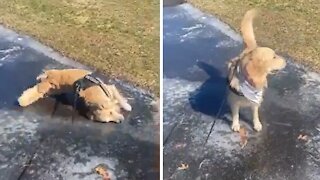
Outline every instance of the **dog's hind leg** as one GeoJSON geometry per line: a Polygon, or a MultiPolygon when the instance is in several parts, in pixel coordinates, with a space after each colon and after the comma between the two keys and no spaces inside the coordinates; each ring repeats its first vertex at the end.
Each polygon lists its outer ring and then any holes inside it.
{"type": "Polygon", "coordinates": [[[18,99],[19,105],[23,107],[27,106],[31,104],[44,97],[44,94],[39,92],[38,90],[38,86],[36,85],[24,91],[20,97],[18,99]]]}
{"type": "Polygon", "coordinates": [[[251,109],[252,109],[253,119],[254,130],[258,131],[258,132],[262,130],[262,125],[259,119],[259,110],[258,112],[259,106],[252,106],[251,109]]]}

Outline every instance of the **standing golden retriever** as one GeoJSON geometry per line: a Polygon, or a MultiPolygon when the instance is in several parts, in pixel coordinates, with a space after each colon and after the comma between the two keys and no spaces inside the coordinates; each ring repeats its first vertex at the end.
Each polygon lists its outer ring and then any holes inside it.
{"type": "Polygon", "coordinates": [[[253,123],[255,131],[261,131],[262,125],[259,119],[259,107],[263,99],[264,88],[267,88],[267,76],[274,71],[283,69],[286,65],[286,63],[284,59],[276,54],[273,50],[267,47],[259,47],[256,42],[255,36],[253,30],[253,20],[256,14],[256,10],[253,9],[246,12],[241,24],[241,31],[245,45],[244,51],[237,57],[231,60],[228,64],[229,75],[228,73],[229,86],[228,101],[232,114],[232,131],[240,131],[239,116],[239,109],[242,107],[251,107],[253,116],[253,123]]]}

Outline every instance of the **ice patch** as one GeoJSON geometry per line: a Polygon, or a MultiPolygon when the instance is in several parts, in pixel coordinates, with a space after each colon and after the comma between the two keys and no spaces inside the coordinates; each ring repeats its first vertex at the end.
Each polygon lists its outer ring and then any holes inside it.
{"type": "Polygon", "coordinates": [[[187,15],[198,21],[207,25],[213,26],[213,27],[221,32],[235,41],[240,42],[242,42],[242,40],[241,36],[232,29],[228,25],[211,15],[208,15],[202,12],[198,9],[189,4],[186,3],[179,6],[189,14],[187,15]]]}
{"type": "MultiPolygon", "coordinates": [[[[307,163],[308,165],[306,169],[306,173],[309,179],[312,180],[318,180],[318,179],[320,176],[320,170],[319,172],[320,164],[320,130],[319,128],[319,131],[317,127],[317,132],[311,135],[311,142],[307,143],[307,151],[309,152],[309,156],[306,158],[308,159],[307,163]]],[[[319,123],[318,127],[320,128],[320,125],[319,123]]]]}
{"type": "Polygon", "coordinates": [[[11,30],[4,27],[0,25],[0,38],[7,40],[7,41],[16,43],[24,47],[28,47],[33,49],[63,64],[65,64],[71,66],[76,66],[83,69],[88,69],[87,67],[79,63],[75,62],[64,56],[54,51],[53,49],[43,45],[39,42],[32,39],[31,37],[27,36],[22,36],[11,30]]]}
{"type": "Polygon", "coordinates": [[[190,82],[185,80],[175,79],[170,79],[164,78],[163,83],[164,84],[165,84],[163,92],[164,96],[163,95],[164,109],[167,110],[172,109],[176,106],[179,106],[184,103],[187,103],[189,96],[190,93],[194,91],[201,86],[202,82],[190,82]]]}
{"type": "Polygon", "coordinates": [[[184,42],[189,39],[194,39],[198,37],[202,32],[202,30],[198,30],[196,31],[192,31],[187,33],[180,36],[180,42],[184,42]]]}
{"type": "Polygon", "coordinates": [[[193,30],[202,28],[205,27],[201,24],[196,24],[196,25],[186,28],[182,28],[183,31],[185,31],[189,32],[193,30]]]}
{"type": "Polygon", "coordinates": [[[1,110],[0,113],[0,132],[2,136],[3,139],[8,139],[5,137],[11,137],[12,134],[18,134],[20,138],[21,137],[30,137],[30,138],[34,136],[38,127],[38,121],[39,120],[34,117],[26,115],[21,114],[21,115],[15,113],[13,114],[1,110]]]}
{"type": "Polygon", "coordinates": [[[13,46],[12,48],[0,50],[0,54],[8,54],[12,52],[18,51],[22,49],[20,46],[13,46]]]}
{"type": "Polygon", "coordinates": [[[233,42],[235,41],[229,40],[221,40],[223,41],[218,42],[215,47],[218,48],[228,48],[235,47],[238,45],[233,42]]]}
{"type": "Polygon", "coordinates": [[[319,101],[320,103],[320,75],[316,73],[312,72],[306,72],[306,73],[302,75],[302,77],[305,81],[305,83],[299,90],[299,99],[300,108],[304,111],[309,112],[309,111],[314,109],[315,108],[319,108],[320,106],[319,101]]]}
{"type": "Polygon", "coordinates": [[[8,60],[13,59],[19,54],[13,54],[14,52],[19,51],[22,49],[21,47],[17,46],[13,46],[13,47],[8,49],[4,49],[0,50],[0,66],[1,66],[5,63],[3,62],[8,62],[8,60]]]}
{"type": "MultiPolygon", "coordinates": [[[[115,159],[111,159],[94,156],[90,156],[90,158],[87,154],[83,153],[78,153],[79,157],[80,157],[87,160],[88,161],[84,163],[80,162],[76,162],[75,158],[71,157],[68,157],[59,155],[57,162],[62,162],[58,165],[58,170],[59,174],[64,178],[62,179],[75,180],[81,179],[86,180],[90,180],[101,179],[101,176],[95,173],[93,170],[97,165],[101,164],[107,166],[108,171],[109,175],[111,178],[111,180],[116,180],[117,178],[115,174],[116,166],[118,165],[118,161],[115,159]]],[[[122,178],[127,176],[127,175],[123,170],[122,174],[118,175],[118,178],[122,178]]],[[[49,176],[47,177],[52,177],[52,175],[50,175],[50,171],[55,172],[53,169],[48,171],[48,174],[43,174],[44,177],[49,176]]]]}
{"type": "MultiPolygon", "coordinates": [[[[248,142],[246,146],[242,149],[240,143],[240,137],[239,133],[235,132],[232,131],[230,125],[225,120],[219,119],[216,122],[214,127],[212,133],[211,133],[206,145],[207,145],[209,149],[214,149],[215,152],[218,158],[229,158],[237,160],[235,159],[237,158],[230,158],[236,156],[240,154],[250,154],[254,148],[253,147],[257,146],[261,141],[262,135],[260,134],[253,133],[249,125],[243,122],[242,121],[242,126],[246,127],[247,132],[248,142]]],[[[228,118],[227,116],[223,119],[228,118]]]]}
{"type": "Polygon", "coordinates": [[[164,13],[163,18],[164,19],[174,19],[180,17],[182,16],[179,14],[175,14],[171,15],[173,14],[164,13]]]}

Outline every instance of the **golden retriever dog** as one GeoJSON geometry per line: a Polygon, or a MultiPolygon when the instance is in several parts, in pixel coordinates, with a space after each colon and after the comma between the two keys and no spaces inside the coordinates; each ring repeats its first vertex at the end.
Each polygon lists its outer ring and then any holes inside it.
{"type": "MultiPolygon", "coordinates": [[[[105,93],[99,85],[95,85],[85,88],[86,89],[81,88],[78,94],[79,99],[83,100],[85,104],[89,110],[87,114],[89,119],[104,122],[120,122],[125,119],[121,112],[121,108],[127,111],[131,111],[131,107],[128,103],[126,99],[118,92],[117,88],[113,85],[107,85],[103,83],[102,85],[107,92],[108,90],[108,94],[105,93]]],[[[23,107],[27,106],[33,103],[42,98],[49,96],[62,94],[67,93],[73,93],[75,90],[75,83],[81,80],[83,80],[86,75],[91,74],[91,72],[86,70],[78,69],[65,69],[61,70],[48,70],[38,76],[37,79],[39,82],[34,86],[24,91],[18,99],[19,105],[23,107]]]]}
{"type": "Polygon", "coordinates": [[[253,20],[257,13],[255,9],[247,11],[241,23],[241,31],[245,45],[245,49],[238,57],[234,58],[228,62],[228,79],[229,83],[228,102],[229,103],[232,115],[232,131],[240,131],[239,116],[239,111],[241,107],[249,107],[252,109],[254,130],[258,131],[262,131],[262,125],[259,119],[259,109],[260,105],[263,100],[263,94],[266,87],[267,89],[267,76],[274,73],[274,72],[282,69],[287,65],[284,59],[275,53],[275,51],[267,47],[259,47],[256,42],[255,36],[253,30],[253,20]]]}
{"type": "Polygon", "coordinates": [[[131,111],[131,107],[128,103],[126,99],[122,96],[114,85],[109,85],[103,84],[103,85],[108,92],[108,96],[107,97],[105,93],[100,86],[92,86],[82,90],[80,90],[79,95],[81,99],[82,99],[89,110],[87,114],[88,119],[104,122],[108,122],[110,121],[120,123],[123,119],[124,121],[124,117],[121,113],[121,108],[127,111],[131,111]]]}

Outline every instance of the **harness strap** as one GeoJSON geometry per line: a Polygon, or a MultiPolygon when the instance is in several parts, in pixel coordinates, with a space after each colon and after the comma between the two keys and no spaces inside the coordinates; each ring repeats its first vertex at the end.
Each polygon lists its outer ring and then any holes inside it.
{"type": "MultiPolygon", "coordinates": [[[[232,74],[230,79],[233,79],[236,74],[237,70],[237,68],[242,68],[239,66],[240,62],[240,61],[243,57],[253,51],[251,50],[246,50],[248,51],[243,51],[240,55],[234,58],[233,60],[236,61],[235,64],[231,65],[234,67],[232,67],[233,69],[232,74]]],[[[242,69],[240,70],[244,78],[250,85],[254,87],[255,83],[254,82],[250,77],[249,79],[248,72],[246,70],[242,70],[242,69]]],[[[244,94],[240,91],[236,89],[233,87],[231,87],[230,82],[228,77],[228,81],[229,89],[236,94],[240,96],[244,96],[244,94]]]]}
{"type": "Polygon", "coordinates": [[[102,80],[100,78],[96,77],[94,77],[90,74],[87,75],[83,78],[86,79],[90,81],[95,84],[99,85],[99,86],[104,92],[108,97],[111,97],[111,93],[105,88],[103,84],[104,84],[102,80]]]}
{"type": "MultiPolygon", "coordinates": [[[[232,80],[235,76],[236,72],[240,62],[240,58],[242,57],[239,56],[237,57],[236,57],[235,61],[236,61],[232,68],[232,74],[230,79],[232,80]]],[[[239,96],[244,96],[244,94],[240,91],[236,89],[230,85],[230,81],[228,77],[227,80],[229,88],[231,91],[239,96]]]]}
{"type": "Polygon", "coordinates": [[[91,74],[87,74],[84,78],[79,80],[74,83],[74,96],[73,107],[72,118],[72,122],[73,124],[74,116],[77,107],[77,103],[79,96],[80,90],[85,87],[83,87],[83,80],[87,80],[94,84],[98,85],[108,97],[110,97],[112,96],[110,92],[106,89],[103,82],[100,78],[96,77],[93,77],[91,72],[91,74]]]}

